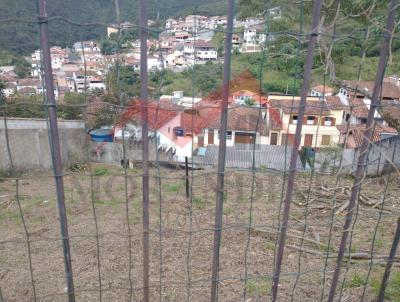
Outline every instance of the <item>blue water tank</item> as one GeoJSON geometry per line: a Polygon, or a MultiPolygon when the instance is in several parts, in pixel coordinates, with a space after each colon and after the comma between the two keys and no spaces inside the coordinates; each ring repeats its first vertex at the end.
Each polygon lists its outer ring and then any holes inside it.
{"type": "Polygon", "coordinates": [[[97,142],[113,142],[113,134],[112,130],[108,129],[94,129],[89,132],[90,137],[91,135],[91,140],[97,142]]]}

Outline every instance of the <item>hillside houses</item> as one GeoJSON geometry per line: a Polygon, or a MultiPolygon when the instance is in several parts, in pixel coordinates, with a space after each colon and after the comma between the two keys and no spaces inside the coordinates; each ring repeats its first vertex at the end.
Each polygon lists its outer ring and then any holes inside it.
{"type": "MultiPolygon", "coordinates": [[[[330,107],[326,101],[322,101],[318,98],[308,97],[305,114],[303,121],[302,138],[301,136],[300,146],[309,147],[319,147],[328,146],[339,143],[339,131],[335,126],[342,123],[342,110],[335,107],[330,107]]],[[[281,145],[294,145],[296,126],[298,122],[298,114],[300,106],[300,98],[287,96],[269,96],[269,103],[271,108],[279,110],[281,129],[275,129],[271,136],[274,136],[273,141],[281,145]]]]}
{"type": "Polygon", "coordinates": [[[211,41],[197,40],[195,41],[191,41],[185,42],[183,52],[187,59],[191,60],[208,61],[216,61],[218,57],[217,52],[214,45],[211,41]]]}

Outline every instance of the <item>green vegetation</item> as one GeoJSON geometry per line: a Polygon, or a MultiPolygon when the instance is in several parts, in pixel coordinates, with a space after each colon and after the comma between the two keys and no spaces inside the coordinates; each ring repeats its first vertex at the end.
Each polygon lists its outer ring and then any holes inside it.
{"type": "Polygon", "coordinates": [[[91,116],[92,118],[89,123],[89,127],[92,129],[97,129],[103,126],[113,126],[117,119],[116,112],[112,110],[113,108],[104,107],[99,110],[91,116]]]}
{"type": "MultiPolygon", "coordinates": [[[[40,215],[34,217],[31,215],[33,211],[39,207],[47,206],[45,204],[49,204],[49,200],[45,197],[41,195],[19,195],[19,200],[21,204],[22,210],[23,215],[26,220],[31,219],[32,222],[41,222],[44,217],[40,215]]],[[[21,224],[22,220],[20,211],[18,207],[16,196],[7,203],[3,203],[0,207],[0,223],[6,222],[10,222],[17,225],[21,224]]]]}
{"type": "Polygon", "coordinates": [[[86,164],[82,162],[78,161],[76,161],[71,164],[70,165],[68,168],[71,172],[76,173],[85,171],[86,167],[86,164]]]}
{"type": "Polygon", "coordinates": [[[15,54],[5,50],[0,50],[0,66],[14,66],[16,75],[20,78],[24,78],[28,76],[30,72],[31,67],[30,63],[25,60],[22,56],[15,54]]]}
{"type": "MultiPolygon", "coordinates": [[[[66,18],[77,24],[82,23],[99,23],[108,24],[116,22],[116,13],[114,1],[104,0],[71,0],[67,1],[59,0],[48,1],[48,14],[50,17],[59,16],[66,18]]],[[[171,17],[183,16],[195,13],[208,15],[215,14],[224,14],[226,10],[226,5],[225,1],[213,0],[202,0],[200,6],[198,0],[163,0],[159,1],[151,1],[149,5],[149,17],[154,20],[158,13],[161,21],[171,17]]],[[[9,22],[0,24],[0,44],[2,48],[19,54],[27,54],[35,49],[39,48],[39,38],[38,27],[31,23],[13,22],[9,22]]],[[[72,46],[73,42],[91,39],[100,40],[103,35],[104,37],[107,29],[103,26],[96,25],[86,26],[76,26],[60,20],[55,20],[50,23],[50,42],[52,45],[67,46],[72,46]]],[[[27,20],[37,20],[37,10],[36,5],[33,1],[19,0],[12,1],[0,1],[0,19],[16,18],[27,20]]],[[[121,21],[127,21],[136,22],[138,18],[138,0],[131,1],[123,0],[118,2],[120,3],[120,17],[121,21]]]]}
{"type": "Polygon", "coordinates": [[[355,288],[363,286],[366,284],[366,280],[365,276],[363,276],[357,273],[355,273],[350,280],[349,280],[344,283],[344,287],[347,288],[355,288]]]}
{"type": "Polygon", "coordinates": [[[261,280],[251,280],[247,281],[246,286],[246,290],[248,295],[253,297],[256,296],[260,296],[268,294],[271,288],[271,283],[269,280],[265,280],[259,279],[261,280]]]}
{"type": "MultiPolygon", "coordinates": [[[[387,0],[380,1],[372,10],[372,0],[352,1],[340,1],[341,7],[337,7],[338,1],[331,1],[323,7],[320,31],[326,35],[319,36],[310,85],[323,83],[324,74],[328,74],[327,85],[335,85],[337,79],[356,79],[363,49],[366,45],[365,56],[360,79],[370,80],[375,77],[383,30],[387,13],[387,0]],[[337,35],[343,37],[333,41],[330,37],[337,12],[341,21],[336,26],[337,35]],[[369,39],[365,40],[367,27],[369,31],[369,39]]],[[[299,94],[302,81],[302,72],[308,41],[306,37],[299,39],[287,34],[279,34],[270,39],[264,53],[245,54],[235,51],[232,56],[232,78],[248,71],[256,81],[261,81],[262,91],[289,94],[299,94]]],[[[153,98],[181,89],[186,96],[206,97],[221,87],[223,68],[221,63],[208,62],[204,65],[197,65],[177,74],[169,70],[150,72],[149,77],[149,95],[153,98]]],[[[266,17],[265,27],[268,32],[298,32],[300,28],[300,2],[271,0],[266,2],[261,0],[237,0],[237,19],[257,16],[266,17]],[[280,6],[281,18],[269,18],[267,8],[280,6]]],[[[29,72],[29,63],[22,57],[38,47],[38,38],[37,27],[27,23],[15,22],[1,24],[0,37],[0,65],[13,65],[18,76],[25,77],[29,72]]],[[[115,9],[113,1],[100,0],[68,1],[55,0],[48,3],[48,16],[63,16],[75,22],[89,23],[94,22],[106,24],[115,23],[115,9]]],[[[150,3],[149,16],[153,19],[159,16],[156,27],[150,31],[150,36],[156,38],[165,19],[171,17],[183,17],[190,14],[202,14],[207,15],[226,14],[225,1],[212,0],[196,1],[164,0],[150,3]]],[[[115,33],[107,37],[103,26],[76,26],[60,21],[52,21],[50,25],[50,45],[71,46],[75,41],[93,39],[99,42],[104,54],[114,54],[117,50],[119,37],[115,33]]],[[[115,104],[136,97],[140,94],[140,77],[138,71],[131,66],[120,64],[118,72],[116,66],[112,67],[107,76],[106,82],[108,91],[107,95],[93,93],[104,101],[115,104]]],[[[7,106],[8,116],[45,118],[45,113],[41,96],[22,96],[16,95],[7,106]]],[[[36,19],[36,7],[32,5],[24,5],[23,0],[0,3],[0,19],[16,16],[22,19],[36,19]]],[[[75,106],[84,102],[83,96],[70,93],[65,95],[65,105],[59,105],[58,114],[61,119],[82,119],[83,107],[75,106]]],[[[137,1],[122,0],[120,3],[121,21],[137,22],[137,1]]],[[[400,40],[395,38],[392,42],[392,52],[387,71],[388,75],[400,71],[400,40]]],[[[111,108],[105,108],[97,112],[90,125],[95,128],[115,122],[115,114],[107,114],[111,108]]],[[[121,52],[130,48],[129,42],[138,38],[138,27],[120,33],[121,52]]],[[[312,13],[312,2],[304,1],[303,33],[308,32],[312,13]]],[[[219,55],[222,56],[224,47],[224,28],[218,27],[213,39],[219,55]]],[[[388,121],[392,126],[400,129],[398,121],[388,121]]],[[[236,28],[235,31],[242,35],[244,28],[236,28]]],[[[246,105],[253,105],[253,101],[249,100],[246,105]]]]}
{"type": "Polygon", "coordinates": [[[245,105],[250,106],[254,106],[256,104],[256,100],[255,100],[252,98],[248,99],[245,100],[245,105]]]}
{"type": "Polygon", "coordinates": [[[275,243],[270,241],[266,241],[264,247],[265,245],[265,249],[270,251],[274,251],[275,249],[275,243]]]}
{"type": "Polygon", "coordinates": [[[20,214],[17,210],[10,207],[11,208],[6,209],[2,209],[0,212],[0,222],[11,222],[17,225],[21,224],[22,222],[22,220],[20,214]]]}
{"type": "MultiPolygon", "coordinates": [[[[43,103],[43,95],[35,95],[29,96],[16,94],[16,95],[6,99],[6,114],[8,117],[31,118],[46,118],[46,109],[43,103]]],[[[83,119],[85,108],[83,105],[85,104],[85,98],[83,94],[79,94],[69,92],[65,94],[64,102],[57,105],[57,113],[58,117],[67,120],[76,120],[83,119]]],[[[116,114],[113,114],[113,108],[104,107],[95,113],[91,113],[88,117],[90,127],[95,128],[107,125],[110,125],[114,123],[116,118],[116,114]]],[[[99,98],[104,102],[115,103],[115,98],[111,95],[106,95],[96,96],[90,93],[87,97],[87,102],[91,102],[92,98],[99,98]]],[[[0,98],[0,104],[4,101],[0,98]]]]}
{"type": "Polygon", "coordinates": [[[67,92],[64,97],[64,101],[65,105],[59,109],[59,117],[61,117],[64,119],[70,120],[75,119],[82,119],[83,112],[85,108],[81,106],[77,106],[80,105],[85,104],[85,99],[84,95],[75,93],[67,92]]]}
{"type": "Polygon", "coordinates": [[[117,198],[113,198],[111,199],[95,199],[94,202],[97,205],[101,205],[116,206],[123,203],[123,201],[121,200],[115,199],[117,198]]]}
{"type": "MultiPolygon", "coordinates": [[[[400,302],[400,271],[397,271],[393,270],[386,289],[385,293],[385,297],[388,301],[399,302],[400,302]]],[[[376,297],[377,296],[378,296],[380,290],[382,278],[377,279],[375,277],[371,282],[371,286],[376,297]]]]}
{"type": "Polygon", "coordinates": [[[195,207],[199,209],[203,209],[205,207],[206,203],[201,197],[195,196],[194,198],[193,196],[192,202],[195,207]]]}
{"type": "Polygon", "coordinates": [[[177,183],[174,183],[170,184],[166,184],[164,187],[167,192],[169,192],[174,193],[179,191],[181,187],[181,184],[177,183]]]}
{"type": "Polygon", "coordinates": [[[93,174],[95,176],[104,176],[109,174],[109,172],[107,168],[103,167],[96,167],[95,169],[94,167],[93,174]]]}
{"type": "Polygon", "coordinates": [[[116,97],[120,93],[124,96],[131,97],[139,95],[140,91],[140,76],[138,72],[136,72],[132,66],[124,66],[119,63],[118,69],[116,65],[113,66],[108,73],[106,81],[108,90],[110,94],[116,97]]]}

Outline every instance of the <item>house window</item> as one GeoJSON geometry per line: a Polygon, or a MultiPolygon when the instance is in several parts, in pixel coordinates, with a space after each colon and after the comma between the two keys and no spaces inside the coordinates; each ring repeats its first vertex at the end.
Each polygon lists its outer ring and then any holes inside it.
{"type": "Polygon", "coordinates": [[[270,144],[273,145],[277,145],[278,141],[278,133],[276,133],[272,132],[271,135],[270,144]]]}
{"type": "Polygon", "coordinates": [[[307,125],[314,125],[315,121],[315,117],[313,116],[308,116],[307,119],[307,125]]]}
{"type": "Polygon", "coordinates": [[[332,126],[332,121],[334,120],[330,117],[325,117],[324,122],[324,126],[332,126]]]}
{"type": "Polygon", "coordinates": [[[321,145],[325,146],[329,146],[331,142],[331,136],[329,135],[322,135],[321,145]]]}
{"type": "Polygon", "coordinates": [[[232,131],[227,131],[226,138],[227,140],[231,140],[232,138],[232,131]]]}
{"type": "Polygon", "coordinates": [[[298,116],[297,115],[293,115],[292,118],[292,124],[297,124],[298,118],[298,116]]]}

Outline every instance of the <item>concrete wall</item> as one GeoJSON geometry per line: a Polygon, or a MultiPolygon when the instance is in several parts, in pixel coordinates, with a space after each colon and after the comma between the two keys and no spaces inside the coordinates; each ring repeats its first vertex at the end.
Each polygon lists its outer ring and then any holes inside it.
{"type": "MultiPolygon", "coordinates": [[[[116,142],[106,142],[108,143],[94,142],[90,141],[90,156],[92,161],[97,162],[110,163],[121,164],[121,162],[124,158],[123,146],[122,141],[116,142]]],[[[160,161],[173,161],[175,155],[171,152],[165,152],[161,149],[157,151],[154,137],[149,140],[149,161],[156,161],[157,159],[160,161]]],[[[142,160],[142,142],[125,141],[126,159],[132,162],[136,161],[141,162],[142,160]]]]}
{"type": "MultiPolygon", "coordinates": [[[[400,167],[400,135],[390,137],[382,140],[371,145],[368,157],[367,175],[374,175],[380,175],[388,172],[394,169],[400,167]]],[[[359,150],[357,150],[356,153],[355,158],[358,158],[359,150]]],[[[354,165],[353,169],[354,171],[356,167],[354,165]]]]}
{"type": "MultiPolygon", "coordinates": [[[[28,119],[10,118],[6,120],[11,154],[14,165],[17,170],[46,169],[52,168],[52,160],[49,143],[49,139],[46,120],[42,119],[28,119]]],[[[85,161],[87,156],[86,149],[84,126],[83,121],[60,121],[58,123],[63,165],[67,166],[76,161],[85,161]]],[[[4,120],[0,120],[0,169],[7,170],[11,168],[10,161],[7,149],[4,120]]]]}
{"type": "Polygon", "coordinates": [[[346,174],[350,175],[353,170],[353,166],[355,155],[355,149],[346,149],[338,150],[338,153],[332,152],[324,152],[323,148],[315,154],[315,170],[319,172],[333,173],[338,171],[340,166],[340,160],[341,164],[340,174],[346,174]]]}
{"type": "MultiPolygon", "coordinates": [[[[390,137],[370,145],[366,172],[368,176],[374,176],[381,175],[390,171],[400,168],[400,135],[390,137]]],[[[337,171],[339,164],[340,157],[342,157],[342,167],[340,173],[351,175],[356,171],[359,153],[359,149],[343,149],[340,154],[335,156],[331,153],[325,153],[322,151],[316,153],[315,164],[315,170],[322,172],[328,172],[337,171]]]]}

